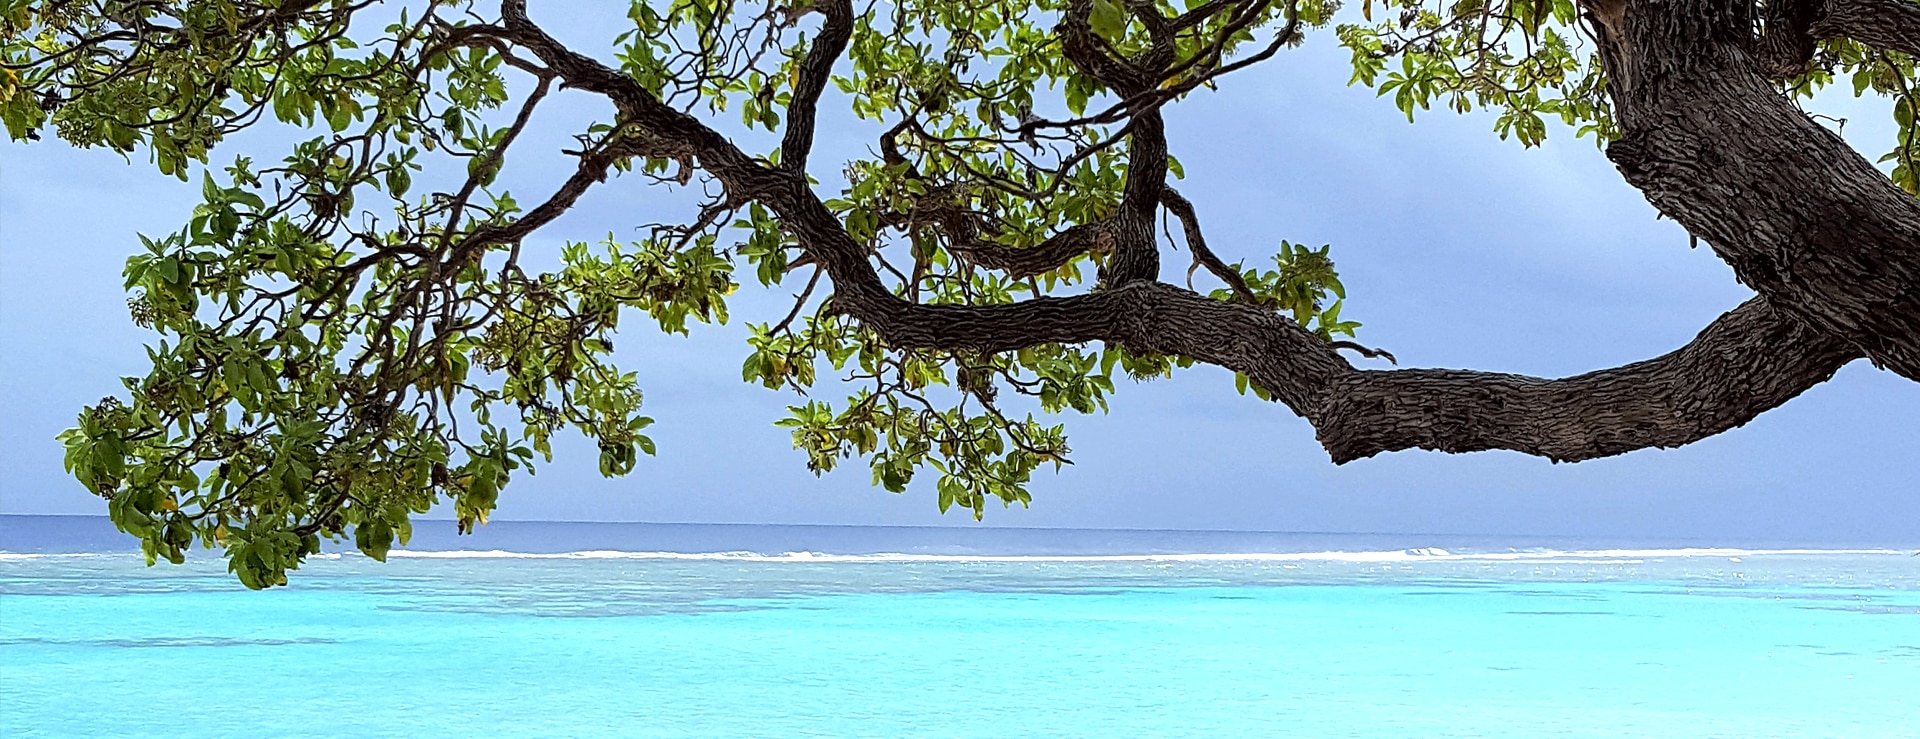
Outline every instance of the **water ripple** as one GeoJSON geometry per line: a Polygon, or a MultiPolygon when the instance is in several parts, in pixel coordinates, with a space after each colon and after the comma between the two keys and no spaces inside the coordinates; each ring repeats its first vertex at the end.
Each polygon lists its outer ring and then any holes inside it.
{"type": "Polygon", "coordinates": [[[87,639],[83,638],[11,637],[0,639],[0,647],[15,646],[60,646],[116,648],[193,648],[310,645],[340,643],[337,639],[317,637],[281,638],[189,637],[108,638],[87,639]]]}

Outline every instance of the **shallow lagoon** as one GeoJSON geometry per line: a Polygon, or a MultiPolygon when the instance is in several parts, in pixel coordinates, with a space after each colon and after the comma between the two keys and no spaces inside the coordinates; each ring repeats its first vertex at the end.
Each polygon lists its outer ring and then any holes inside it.
{"type": "Polygon", "coordinates": [[[149,569],[127,554],[0,554],[0,735],[27,736],[380,736],[384,735],[1024,737],[1028,736],[1553,737],[1920,737],[1920,558],[1894,551],[1764,553],[1708,550],[1445,552],[1417,551],[1108,556],[415,552],[382,565],[354,555],[326,555],[299,572],[292,587],[257,594],[240,589],[215,558],[149,569]]]}

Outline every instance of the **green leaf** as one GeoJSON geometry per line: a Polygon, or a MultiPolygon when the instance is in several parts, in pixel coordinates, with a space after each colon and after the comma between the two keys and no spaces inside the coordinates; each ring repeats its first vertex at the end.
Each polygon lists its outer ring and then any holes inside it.
{"type": "Polygon", "coordinates": [[[1123,37],[1128,23],[1126,12],[1116,0],[1093,0],[1093,5],[1089,20],[1093,31],[1111,42],[1116,42],[1123,37]]]}

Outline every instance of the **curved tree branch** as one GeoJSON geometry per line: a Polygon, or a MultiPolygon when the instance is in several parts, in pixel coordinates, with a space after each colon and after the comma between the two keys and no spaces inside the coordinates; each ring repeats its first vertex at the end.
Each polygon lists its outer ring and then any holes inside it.
{"type": "Polygon", "coordinates": [[[1765,5],[1763,33],[1756,42],[1756,54],[1769,78],[1782,82],[1804,73],[1819,41],[1842,38],[1851,39],[1876,49],[1920,56],[1920,4],[1911,0],[1772,0],[1765,5]]]}
{"type": "Polygon", "coordinates": [[[1820,383],[1861,354],[1844,341],[1821,334],[1773,310],[1762,298],[1755,298],[1716,320],[1684,347],[1654,359],[1556,380],[1495,373],[1428,369],[1358,371],[1338,381],[1328,407],[1314,420],[1320,440],[1338,463],[1394,449],[1421,448],[1457,453],[1505,448],[1560,461],[1580,461],[1645,448],[1671,448],[1691,443],[1739,426],[1820,383]]]}
{"type": "Polygon", "coordinates": [[[851,0],[827,0],[814,7],[826,16],[818,35],[799,67],[797,83],[793,91],[780,152],[782,168],[803,173],[814,140],[818,100],[831,77],[833,65],[850,41],[854,22],[854,13],[851,0]]]}
{"type": "MultiPolygon", "coordinates": [[[[1112,256],[1100,273],[1099,283],[1110,287],[1133,281],[1157,279],[1160,265],[1153,225],[1169,163],[1164,123],[1156,102],[1145,102],[1131,109],[1128,125],[1128,164],[1119,209],[1107,219],[1103,232],[1112,238],[1112,256]]],[[[1089,20],[1093,5],[1090,0],[1076,0],[1067,7],[1057,28],[1066,59],[1082,72],[1128,100],[1143,100],[1156,83],[1149,70],[1169,63],[1171,50],[1155,44],[1135,60],[1113,53],[1111,47],[1093,31],[1089,20]]]]}
{"type": "MultiPolygon", "coordinates": [[[[753,159],[706,125],[660,102],[632,81],[556,44],[526,20],[519,3],[508,0],[506,30],[571,85],[604,93],[648,145],[693,158],[726,188],[729,202],[757,201],[770,207],[806,254],[799,263],[818,264],[834,285],[825,311],[851,317],[876,333],[887,348],[981,356],[1039,345],[1105,342],[1139,353],[1178,355],[1237,371],[1315,426],[1319,440],[1336,463],[1412,447],[1457,453],[1502,448],[1564,462],[1592,459],[1643,448],[1681,446],[1739,426],[1821,382],[1866,351],[1913,372],[1911,346],[1871,345],[1867,336],[1908,336],[1914,297],[1889,289],[1907,281],[1914,259],[1874,256],[1911,247],[1913,229],[1883,224],[1912,210],[1881,184],[1854,177],[1861,168],[1831,156],[1827,141],[1789,124],[1799,115],[1764,84],[1751,57],[1749,26],[1718,0],[1679,0],[1692,14],[1670,18],[1641,13],[1639,0],[1586,0],[1607,28],[1600,39],[1626,133],[1609,153],[1658,206],[1702,236],[1763,294],[1714,321],[1685,347],[1654,359],[1561,379],[1448,369],[1358,370],[1335,352],[1340,346],[1261,306],[1212,299],[1158,282],[1151,216],[1165,206],[1184,223],[1198,260],[1234,284],[1200,236],[1192,206],[1166,187],[1166,143],[1155,102],[1129,111],[1129,171],[1122,207],[1108,219],[1067,229],[1034,248],[1015,249],[979,238],[985,228],[963,199],[928,192],[909,212],[889,214],[888,226],[935,222],[948,229],[954,251],[975,264],[1019,276],[1042,273],[1090,250],[1155,259],[1147,270],[1115,265],[1089,295],[1037,298],[1007,305],[924,305],[896,295],[878,279],[869,247],[854,240],[805,182],[803,164],[812,134],[812,112],[833,56],[821,50],[845,47],[827,26],[804,62],[778,168],[753,159]],[[1725,112],[1710,110],[1716,92],[1735,99],[1725,112]],[[1764,172],[1778,172],[1780,187],[1760,189],[1764,172]],[[1820,189],[1821,178],[1838,174],[1846,187],[1820,189]],[[1876,278],[1872,267],[1889,263],[1900,273],[1876,278]],[[1663,52],[1646,45],[1676,39],[1663,52]]],[[[1122,58],[1084,26],[1086,3],[1077,3],[1062,26],[1070,61],[1132,101],[1141,59],[1122,58]]],[[[1769,32],[1822,33],[1806,16],[1785,5],[1769,32]]],[[[904,122],[880,141],[888,163],[903,161],[892,142],[904,122]]],[[[1836,0],[1865,5],[1895,0],[1836,0]]],[[[1804,40],[1788,37],[1794,55],[1804,40]]]]}
{"type": "Polygon", "coordinates": [[[1911,379],[1920,377],[1920,272],[1920,204],[1835,134],[1808,118],[1766,78],[1764,65],[1752,52],[1751,28],[1740,24],[1744,7],[1724,0],[1586,0],[1621,134],[1606,150],[1625,178],[1657,208],[1701,240],[1774,307],[1813,328],[1848,341],[1877,363],[1911,379]]]}
{"type": "MultiPolygon", "coordinates": [[[[769,287],[783,267],[817,266],[784,320],[756,330],[743,378],[806,391],[823,359],[865,385],[843,410],[811,401],[786,422],[817,473],[855,454],[871,459],[877,483],[899,492],[921,467],[938,468],[941,507],[1027,502],[1030,473],[1070,453],[1061,427],[1001,414],[997,386],[1036,398],[1042,412],[1104,408],[1115,362],[1137,374],[1198,360],[1231,370],[1308,421],[1335,463],[1412,447],[1453,453],[1504,448],[1563,462],[1690,443],[1742,424],[1864,356],[1920,379],[1920,204],[1804,115],[1767,78],[1770,47],[1793,59],[1849,17],[1800,0],[1580,0],[1598,27],[1612,156],[1629,182],[1712,247],[1760,294],[1664,357],[1560,379],[1448,369],[1357,370],[1339,352],[1388,355],[1329,338],[1353,326],[1317,303],[1339,285],[1324,254],[1285,244],[1278,272],[1243,279],[1208,248],[1192,205],[1171,189],[1161,105],[1299,38],[1296,3],[1196,0],[1189,14],[1169,17],[1156,0],[1068,1],[1055,38],[1045,38],[1032,9],[963,8],[880,41],[902,54],[854,55],[856,112],[891,110],[905,116],[883,141],[884,176],[856,162],[846,208],[831,210],[806,175],[823,85],[849,47],[854,6],[833,0],[810,48],[782,44],[813,1],[742,16],[730,6],[675,5],[663,25],[637,18],[645,44],[669,44],[671,61],[625,54],[618,69],[561,44],[528,19],[525,0],[501,0],[499,21],[439,2],[361,55],[338,56],[352,13],[373,2],[300,3],[297,25],[271,22],[272,3],[244,9],[267,32],[299,36],[258,45],[137,37],[175,19],[187,33],[234,34],[165,9],[56,25],[83,50],[49,56],[32,84],[75,119],[27,121],[80,144],[149,145],[167,173],[266,113],[306,128],[323,119],[342,135],[299,146],[283,167],[233,169],[230,189],[210,180],[193,226],[128,262],[134,321],[167,334],[208,339],[158,347],[129,404],[106,398],[61,436],[75,477],[114,504],[115,521],[173,562],[195,541],[227,546],[242,582],[256,588],[285,583],[287,569],[350,531],[360,551],[381,559],[416,512],[451,498],[463,532],[487,519],[505,482],[564,427],[598,441],[602,474],[626,474],[652,447],[635,378],[607,362],[622,309],[645,309],[668,332],[723,315],[740,262],[757,263],[769,287]],[[691,226],[655,225],[644,242],[562,250],[563,269],[528,275],[521,241],[568,210],[584,192],[642,158],[649,178],[668,160],[713,186],[691,226]],[[572,177],[524,214],[505,196],[473,204],[554,83],[606,98],[618,114],[582,137],[572,177]],[[712,112],[758,74],[756,101],[772,103],[792,72],[780,153],[756,157],[689,112],[704,98],[712,112]],[[971,11],[995,12],[1042,64],[989,85],[982,74],[919,85],[915,67],[997,55],[971,11]],[[1213,298],[1157,281],[1160,208],[1181,220],[1197,260],[1235,288],[1235,299],[1213,298]],[[1023,83],[1065,80],[1072,96],[1113,92],[1116,108],[1074,121],[1034,123],[1023,83]],[[407,197],[418,142],[440,160],[469,162],[454,191],[407,197]],[[1071,266],[1045,289],[977,273],[976,265],[1031,276],[1091,251],[1109,255],[1091,292],[1071,266]],[[466,129],[507,100],[507,67],[536,79],[507,131],[466,129]],[[888,264],[871,216],[909,236],[916,264],[910,277],[888,264]],[[269,70],[272,80],[238,116],[201,108],[269,70]],[[735,249],[714,247],[721,222],[744,207],[752,238],[735,249]],[[1260,51],[1228,60],[1256,26],[1283,14],[1287,25],[1260,51]],[[382,191],[396,203],[390,226],[351,202],[354,192],[382,191]],[[318,93],[288,110],[271,91],[298,79],[318,93]],[[932,179],[916,174],[892,138],[907,130],[932,179]],[[133,53],[101,46],[116,24],[134,30],[133,53]],[[1116,2],[1146,30],[1109,27],[1116,2]],[[1025,155],[1014,145],[1045,138],[1054,150],[1025,155]],[[182,85],[133,75],[186,70],[182,85]],[[126,129],[75,133],[75,120],[126,129]],[[1090,159],[1124,140],[1127,156],[1090,159]],[[924,46],[952,41],[941,63],[924,46]],[[920,390],[947,381],[943,399],[920,390]]],[[[1911,49],[1910,6],[1885,0],[1832,0],[1888,16],[1859,34],[1893,49],[1911,49]]]]}
{"type": "Polygon", "coordinates": [[[1188,271],[1188,283],[1190,288],[1193,274],[1197,269],[1203,266],[1229,286],[1237,298],[1250,302],[1258,302],[1255,295],[1239,271],[1223,262],[1207,245],[1199,223],[1197,214],[1192,204],[1173,188],[1169,186],[1162,189],[1161,202],[1182,224],[1185,238],[1194,259],[1194,264],[1188,271]]]}
{"type": "Polygon", "coordinates": [[[1820,16],[1809,26],[1811,35],[1820,39],[1846,37],[1878,49],[1896,51],[1920,58],[1920,4],[1909,0],[1826,0],[1820,16]]]}
{"type": "Polygon", "coordinates": [[[1823,11],[1824,0],[1769,0],[1764,7],[1764,29],[1756,44],[1756,54],[1764,66],[1770,78],[1779,81],[1791,79],[1803,73],[1814,54],[1817,40],[1812,31],[1813,23],[1819,19],[1823,11]]]}
{"type": "Polygon", "coordinates": [[[1819,383],[1861,354],[1845,342],[1819,334],[1755,298],[1716,320],[1688,345],[1655,359],[1561,379],[1447,369],[1355,370],[1333,348],[1290,320],[1251,306],[1219,301],[1157,282],[1135,282],[1090,295],[1032,300],[1012,305],[972,307],[896,304],[880,314],[854,314],[895,346],[991,353],[1044,343],[1114,342],[1131,350],[1183,356],[1241,372],[1315,426],[1319,440],[1337,464],[1410,447],[1458,453],[1504,448],[1560,461],[1581,461],[1649,447],[1677,447],[1735,428],[1819,383]]]}
{"type": "Polygon", "coordinates": [[[1034,246],[1025,248],[1013,247],[976,238],[963,241],[956,239],[951,246],[952,250],[974,265],[1002,272],[1014,279],[1043,274],[1058,269],[1080,255],[1110,251],[1113,245],[1106,221],[1072,226],[1034,246]]]}
{"type": "Polygon", "coordinates": [[[890,347],[995,353],[1048,343],[1110,342],[1137,352],[1182,356],[1241,372],[1310,423],[1336,463],[1401,449],[1421,448],[1452,452],[1508,449],[1564,462],[1591,459],[1643,448],[1679,446],[1736,427],[1827,378],[1862,352],[1845,340],[1783,315],[1759,297],[1718,319],[1686,347],[1652,360],[1557,380],[1499,373],[1429,369],[1366,371],[1354,369],[1328,344],[1291,320],[1255,306],[1215,300],[1152,280],[1125,281],[1085,295],[989,306],[921,305],[897,297],[880,282],[865,250],[796,174],[763,167],[698,121],[660,103],[631,81],[559,45],[531,25],[513,0],[506,2],[508,31],[571,84],[611,96],[632,122],[663,146],[683,149],[721,180],[732,198],[760,200],[776,212],[803,248],[823,266],[836,287],[828,308],[868,324],[890,347]]]}

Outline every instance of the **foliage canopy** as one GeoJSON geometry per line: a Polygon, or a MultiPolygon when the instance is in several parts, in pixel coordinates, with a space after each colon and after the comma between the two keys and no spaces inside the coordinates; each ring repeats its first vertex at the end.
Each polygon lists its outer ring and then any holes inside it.
{"type": "MultiPolygon", "coordinates": [[[[624,476],[654,451],[634,374],[611,363],[615,329],[638,313],[667,333],[729,319],[728,298],[744,283],[801,290],[789,314],[752,321],[743,380],[808,396],[779,421],[817,473],[861,457],[877,485],[898,493],[929,469],[941,510],[1028,502],[1031,475],[1068,462],[1068,440],[1053,414],[1104,410],[1121,377],[1149,378],[1204,360],[1238,369],[1240,390],[1302,408],[1280,377],[1165,341],[1100,337],[1046,311],[1138,297],[1183,310],[1209,302],[1340,362],[1333,348],[1380,354],[1357,345],[1329,248],[1284,243],[1266,265],[1226,264],[1208,249],[1195,208],[1173,186],[1182,173],[1160,119],[1163,107],[1222,87],[1224,78],[1323,33],[1352,52],[1353,82],[1373,87],[1404,111],[1493,109],[1498,135],[1537,146],[1554,118],[1603,144],[1621,135],[1602,58],[1574,0],[1366,0],[1343,9],[1328,0],[899,0],[855,5],[848,1],[639,0],[592,48],[562,44],[528,16],[524,2],[328,0],[0,0],[0,118],[15,141],[46,135],[143,158],[165,174],[201,180],[203,200],[178,232],[146,237],[125,270],[134,321],[156,332],[148,373],[84,412],[63,440],[68,468],[155,557],[178,562],[196,542],[225,548],[239,580],[256,589],[277,584],[325,539],[348,538],[376,560],[409,536],[411,517],[451,501],[463,530],[485,521],[510,478],[552,458],[552,438],[570,428],[598,442],[601,473],[624,476]],[[643,239],[566,244],[554,270],[531,269],[522,245],[590,189],[617,176],[705,195],[682,223],[646,225],[643,239]],[[610,111],[562,153],[515,147],[539,108],[562,91],[604,98],[610,111]],[[809,161],[819,116],[881,132],[867,156],[825,165],[809,161]],[[497,187],[521,156],[569,157],[573,175],[532,199],[497,187]],[[285,155],[254,152],[202,167],[229,135],[272,123],[298,136],[285,155]],[[1161,243],[1192,255],[1186,282],[1212,281],[1204,296],[1157,284],[1161,243]],[[851,390],[842,400],[826,400],[829,375],[851,390]]],[[[1822,40],[1781,85],[1802,96],[1838,80],[1894,99],[1901,144],[1886,156],[1900,187],[1916,189],[1912,57],[1840,38],[1822,40]]],[[[1109,325],[1141,320],[1137,313],[1105,308],[1109,325]]]]}

